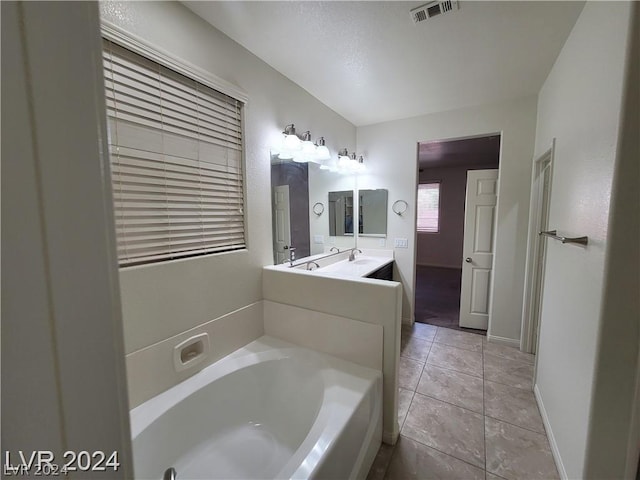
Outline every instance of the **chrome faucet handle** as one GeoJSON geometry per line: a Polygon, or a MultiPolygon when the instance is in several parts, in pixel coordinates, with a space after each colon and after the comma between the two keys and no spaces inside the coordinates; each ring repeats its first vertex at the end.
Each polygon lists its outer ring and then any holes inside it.
{"type": "Polygon", "coordinates": [[[165,471],[163,476],[163,480],[176,480],[177,476],[176,471],[172,466],[165,471]]]}
{"type": "Polygon", "coordinates": [[[355,252],[356,251],[360,252],[358,253],[362,253],[362,251],[360,249],[356,248],[352,248],[349,255],[348,261],[354,261],[356,257],[355,252]]]}
{"type": "Polygon", "coordinates": [[[335,247],[331,247],[330,252],[333,252],[334,250],[338,253],[340,253],[340,252],[339,248],[334,246],[335,247]]]}

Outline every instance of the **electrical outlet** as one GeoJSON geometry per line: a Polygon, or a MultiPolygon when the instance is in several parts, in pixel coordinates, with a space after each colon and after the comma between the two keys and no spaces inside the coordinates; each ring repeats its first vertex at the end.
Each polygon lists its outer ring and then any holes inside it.
{"type": "Polygon", "coordinates": [[[395,238],[394,240],[394,244],[395,248],[408,248],[408,239],[404,238],[395,238]]]}
{"type": "Polygon", "coordinates": [[[385,247],[386,245],[386,239],[384,238],[380,238],[378,242],[378,246],[381,247],[385,247]]]}
{"type": "Polygon", "coordinates": [[[314,235],[314,243],[317,244],[324,244],[324,236],[322,235],[314,235]]]}

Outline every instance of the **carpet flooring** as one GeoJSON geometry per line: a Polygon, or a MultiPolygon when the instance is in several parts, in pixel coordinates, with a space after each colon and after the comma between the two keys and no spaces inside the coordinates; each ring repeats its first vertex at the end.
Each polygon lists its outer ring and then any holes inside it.
{"type": "Polygon", "coordinates": [[[462,270],[449,268],[425,266],[417,265],[416,271],[415,321],[437,326],[486,335],[486,331],[464,328],[459,326],[461,276],[462,270]]]}

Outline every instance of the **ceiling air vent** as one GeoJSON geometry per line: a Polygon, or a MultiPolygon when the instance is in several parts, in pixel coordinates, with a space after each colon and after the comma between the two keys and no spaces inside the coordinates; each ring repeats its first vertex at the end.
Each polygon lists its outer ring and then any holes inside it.
{"type": "Polygon", "coordinates": [[[434,1],[413,9],[409,12],[415,24],[417,24],[439,15],[443,14],[450,13],[459,8],[458,1],[456,0],[445,0],[441,1],[434,1]]]}

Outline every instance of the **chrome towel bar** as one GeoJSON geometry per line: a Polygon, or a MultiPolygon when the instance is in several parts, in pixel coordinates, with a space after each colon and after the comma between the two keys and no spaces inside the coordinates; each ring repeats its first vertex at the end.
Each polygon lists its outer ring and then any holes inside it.
{"type": "Polygon", "coordinates": [[[562,244],[569,243],[584,245],[588,244],[588,236],[574,237],[566,237],[557,235],[557,230],[551,230],[549,231],[542,231],[538,234],[545,236],[561,241],[562,244]]]}

